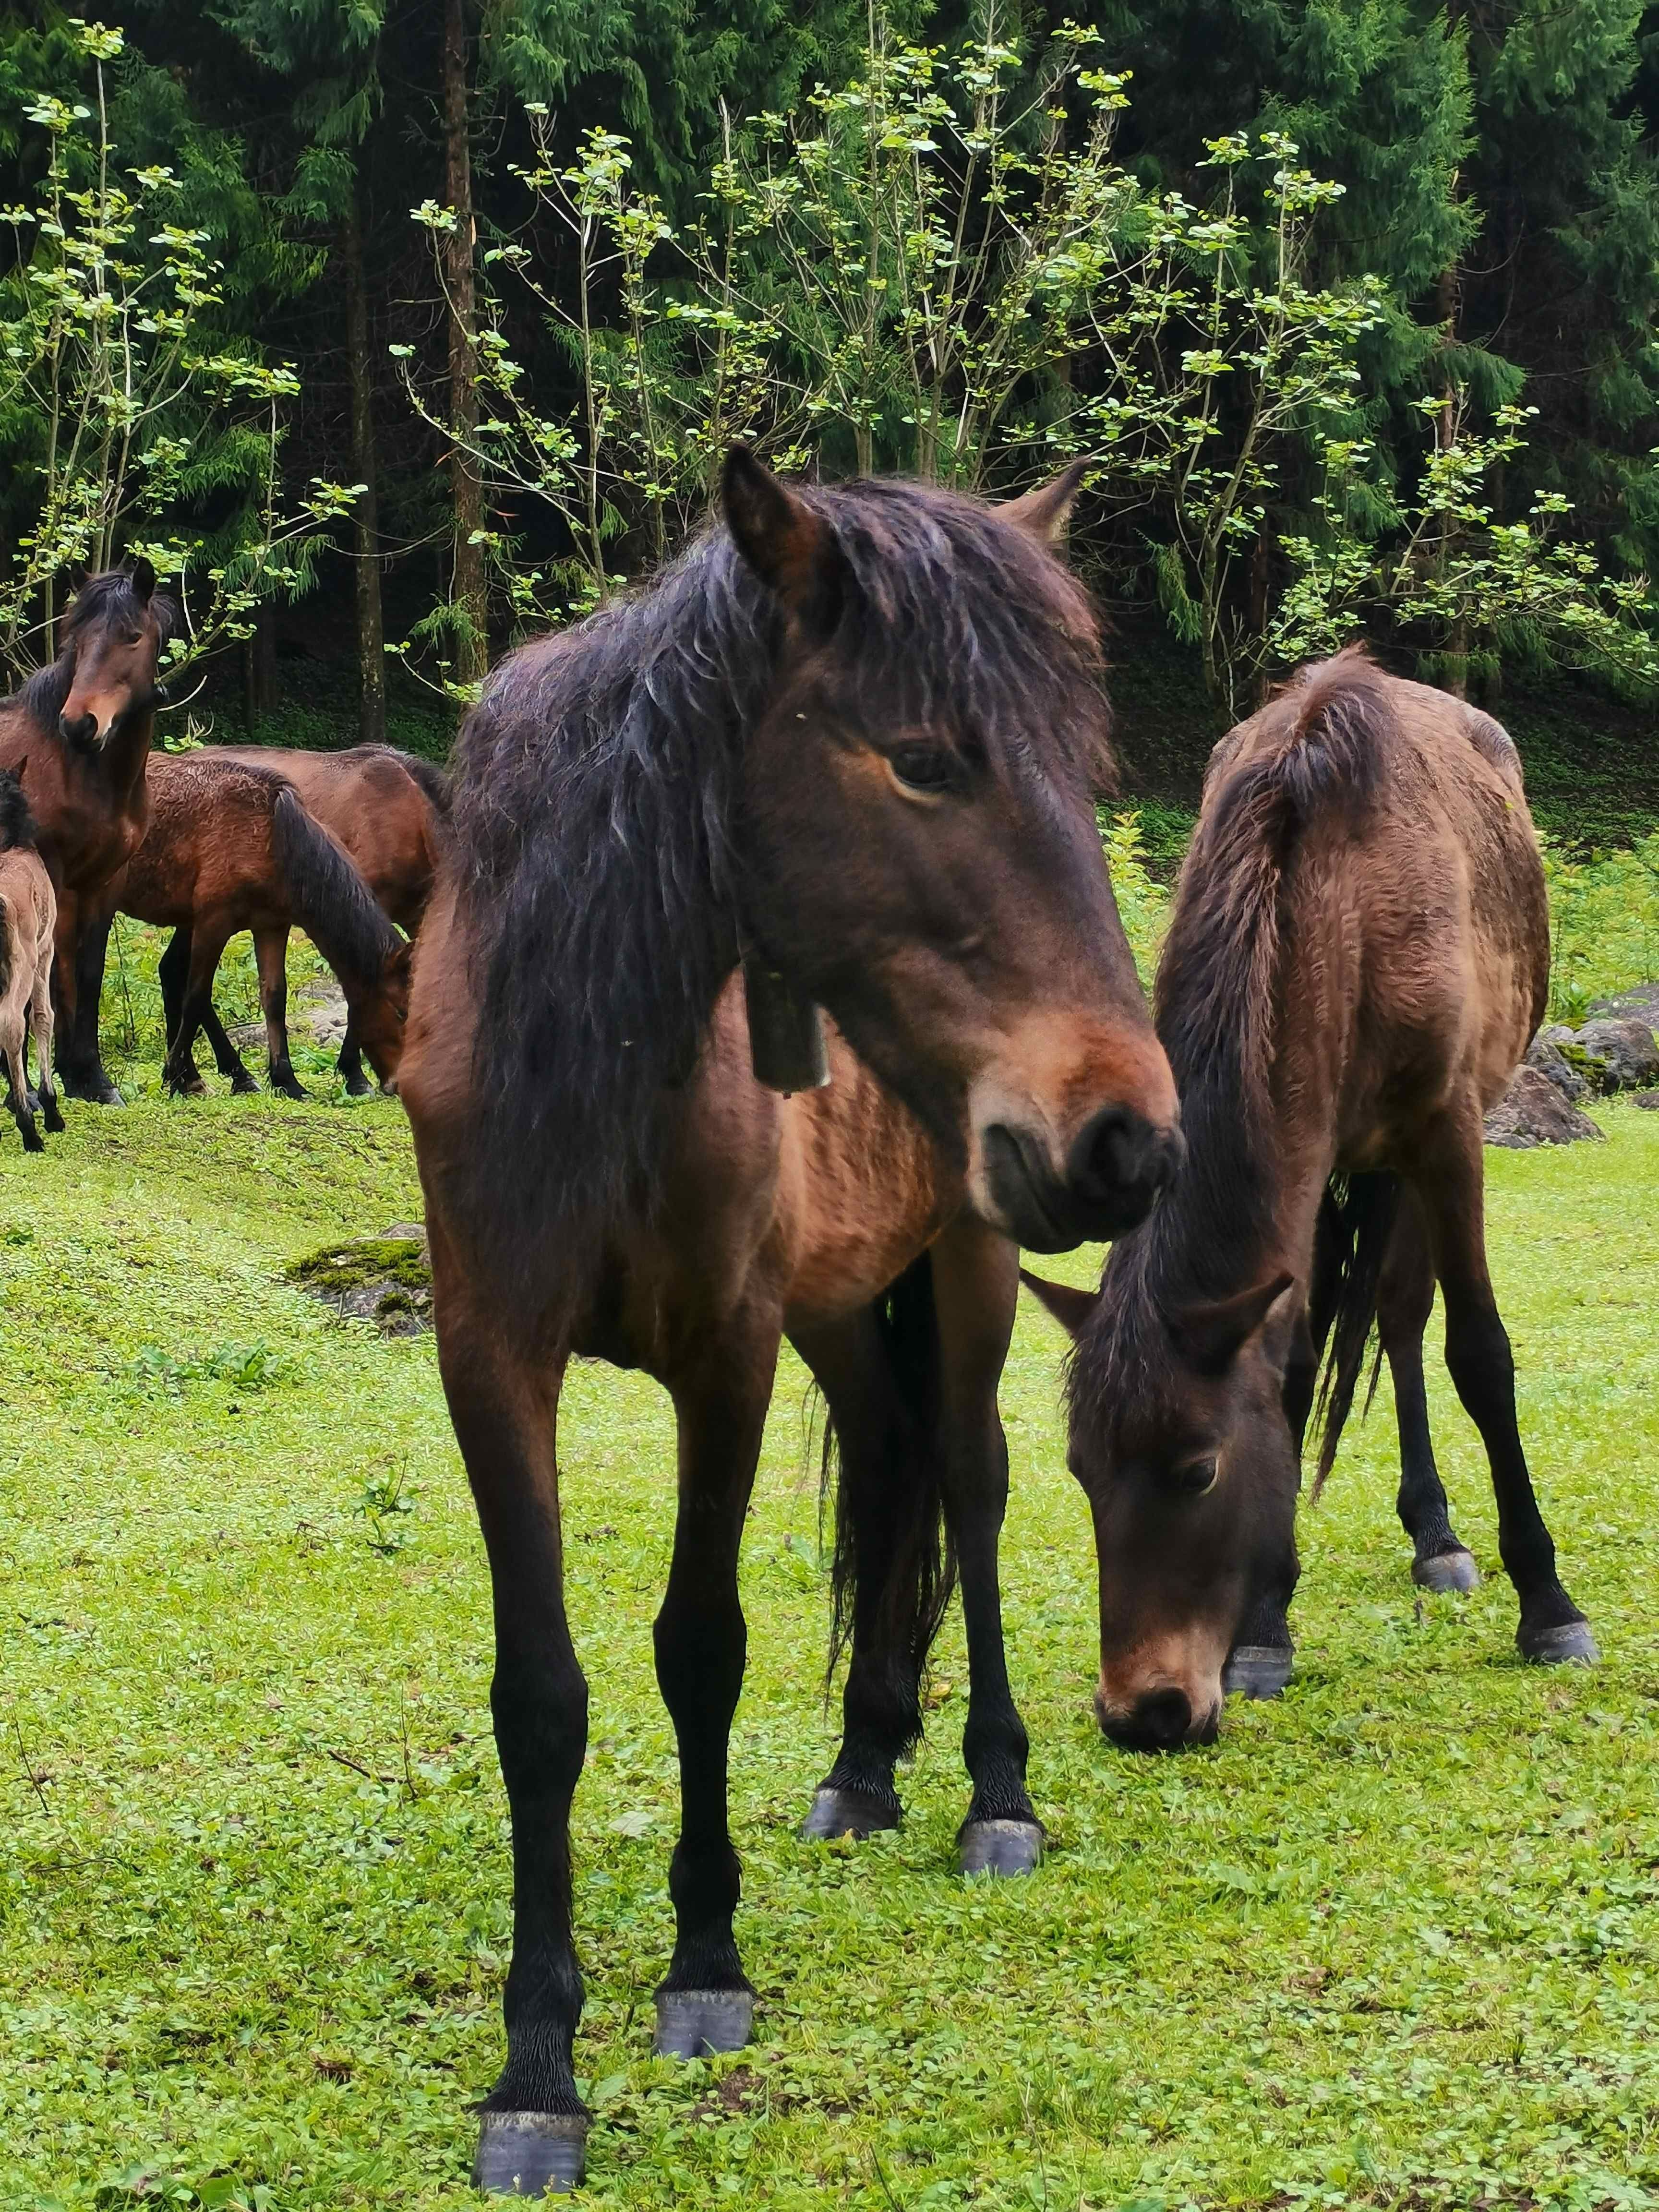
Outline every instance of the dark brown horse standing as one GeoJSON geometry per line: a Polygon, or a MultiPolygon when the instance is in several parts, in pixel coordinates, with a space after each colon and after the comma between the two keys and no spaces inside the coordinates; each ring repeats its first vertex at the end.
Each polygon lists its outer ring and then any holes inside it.
{"type": "Polygon", "coordinates": [[[97,1029],[106,939],[86,925],[100,891],[142,842],[148,817],[145,775],[156,707],[163,699],[157,666],[177,615],[170,602],[155,592],[155,573],[147,559],[88,579],[61,623],[58,658],[0,705],[0,768],[27,766],[26,791],[58,896],[55,977],[60,1076],[68,1096],[117,1104],[120,1097],[100,1064],[97,1029]]]}
{"type": "Polygon", "coordinates": [[[1095,1516],[1101,1600],[1100,1720],[1117,1739],[1159,1748],[1214,1735],[1224,1685],[1271,1695],[1289,1678],[1300,1446],[1324,1359],[1322,1480],[1351,1406],[1374,1317],[1394,1373],[1402,1458],[1400,1507],[1424,1586],[1467,1588],[1474,1564],[1453,1533],[1430,1443],[1421,1346],[1437,1280],[1444,1300],[1447,1366],[1486,1449],[1498,1510],[1498,1549],[1520,1600],[1519,1650],[1538,1662],[1595,1658],[1589,1626],[1562,1586],[1516,1427],[1513,1360],[1486,1267],[1483,1210],[1483,1114],[1503,1092],[1546,1007],[1550,940],[1543,874],[1513,744],[1492,719],[1440,692],[1387,675],[1352,650],[1310,670],[1216,749],[1196,835],[1180,879],[1157,989],[1158,1031],[1177,1079],[1190,1157],[1177,1191],[1151,1223],[1113,1247],[1097,1297],[1029,1280],[1071,1328],[1070,1458],[1095,1516]]]}
{"type": "MultiPolygon", "coordinates": [[[[391,920],[410,937],[415,937],[430,896],[450,803],[447,776],[435,764],[387,746],[361,745],[337,754],[278,748],[213,748],[213,757],[277,773],[295,787],[307,812],[345,851],[391,920]]],[[[307,1096],[293,1074],[285,1031],[287,927],[253,930],[262,1003],[271,1047],[270,1064],[272,1087],[292,1097],[307,1096]]],[[[210,990],[202,1026],[220,1071],[239,1090],[252,1089],[252,1079],[213,1012],[210,990]]],[[[347,1027],[337,1065],[349,1095],[363,1096],[372,1088],[363,1073],[356,1010],[349,1003],[347,1027]]],[[[192,954],[189,932],[180,932],[170,943],[163,963],[166,974],[178,980],[188,972],[192,954]]]]}
{"type": "Polygon", "coordinates": [[[684,1823],[670,1873],[678,1935],[657,2006],[658,2049],[681,2056],[744,2043],[753,2002],[732,1933],[739,1874],[726,1820],[727,1747],[745,1658],[737,1553],[782,1334],[792,1335],[823,1387],[842,1440],[844,1500],[866,1610],[899,1612],[891,1674],[848,1680],[848,1723],[886,1763],[917,1726],[909,1656],[946,1578],[940,1514],[958,1557],[974,1674],[964,1752],[975,1789],[962,1846],[968,1863],[1029,1867],[1039,1833],[1024,1785],[1024,1738],[1004,1673],[995,1559],[1007,1474],[994,1394],[1015,1290],[1012,1236],[1049,1250],[1127,1228],[1152,1206],[1178,1155],[1175,1098],[1110,896],[1091,793],[1104,750],[1105,706],[1092,611],[1046,545],[1077,476],[1010,511],[903,483],[787,489],[739,451],[725,474],[726,519],[647,591],[515,654],[494,673],[462,736],[453,844],[418,947],[403,1079],[426,1196],[441,1373],[489,1553],[497,1643],[492,1710],[513,1820],[515,1933],[506,1993],[507,2065],[485,2105],[476,2178],[487,2188],[531,2194],[580,2178],[586,2124],[571,2057],[583,1992],[572,1941],[568,1814],[586,1747],[586,1692],[563,1613],[556,1425],[562,1376],[573,1353],[644,1368],[672,1393],[679,1426],[678,1506],[672,1571],[655,1632],[659,1679],[679,1741],[684,1823]],[[830,1085],[782,1100],[750,1073],[750,1048],[780,1088],[812,1080],[814,1003],[834,1015],[830,1085]]]}
{"type": "MultiPolygon", "coordinates": [[[[307,812],[293,787],[276,774],[204,749],[176,756],[154,755],[149,765],[149,829],[143,845],[103,892],[96,925],[101,942],[117,910],[178,932],[160,967],[169,1042],[162,1081],[175,1093],[201,1090],[191,1054],[192,1042],[211,1006],[211,982],[227,942],[242,928],[284,944],[291,926],[304,927],[340,979],[364,1047],[382,1080],[393,1081],[402,1048],[410,952],[344,852],[307,812]],[[181,941],[188,950],[187,966],[173,957],[181,941]]],[[[260,976],[274,1079],[286,1072],[285,975],[273,989],[260,976]]],[[[241,1088],[252,1088],[252,1078],[232,1053],[241,1088]]]]}

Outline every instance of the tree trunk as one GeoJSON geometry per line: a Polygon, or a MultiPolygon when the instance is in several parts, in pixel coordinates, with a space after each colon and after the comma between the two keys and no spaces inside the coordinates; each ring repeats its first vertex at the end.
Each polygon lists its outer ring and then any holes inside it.
{"type": "MultiPolygon", "coordinates": [[[[1461,270],[1455,263],[1442,272],[1437,289],[1437,304],[1443,331],[1442,397],[1446,404],[1437,421],[1437,442],[1443,451],[1451,442],[1455,432],[1456,390],[1449,365],[1449,349],[1455,343],[1461,298],[1461,270]]],[[[1468,621],[1460,614],[1449,626],[1441,678],[1443,687],[1458,698],[1467,697],[1470,642],[1468,621]]],[[[1443,530],[1440,557],[1443,576],[1453,556],[1449,523],[1443,530]]]]}
{"type": "Polygon", "coordinates": [[[363,261],[359,173],[354,178],[343,223],[342,244],[346,289],[346,336],[350,391],[354,478],[366,488],[357,498],[354,519],[356,638],[360,681],[360,738],[365,744],[386,743],[386,678],[378,524],[378,483],[369,346],[369,319],[363,261]]]}
{"type": "Polygon", "coordinates": [[[244,714],[246,733],[251,739],[276,702],[276,611],[270,600],[263,599],[252,613],[252,631],[242,642],[244,714]]]}
{"type": "Polygon", "coordinates": [[[451,426],[453,435],[450,467],[454,536],[451,592],[458,619],[454,672],[460,681],[475,682],[483,676],[487,659],[485,580],[482,545],[477,541],[484,524],[482,489],[471,453],[477,434],[474,245],[467,95],[465,0],[445,0],[443,77],[447,203],[455,220],[445,242],[445,270],[448,295],[448,349],[451,426]]]}

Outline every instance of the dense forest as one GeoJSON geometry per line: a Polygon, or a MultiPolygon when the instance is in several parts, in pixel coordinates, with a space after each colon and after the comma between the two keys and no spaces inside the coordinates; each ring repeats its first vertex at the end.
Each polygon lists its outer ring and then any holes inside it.
{"type": "Polygon", "coordinates": [[[93,27],[52,9],[9,9],[0,40],[0,147],[11,257],[0,300],[0,646],[15,670],[39,658],[77,568],[141,547],[184,589],[211,708],[248,720],[310,701],[334,738],[444,729],[489,661],[527,627],[578,611],[669,552],[702,513],[721,452],[737,436],[795,469],[907,469],[999,494],[1077,454],[1096,457],[1074,546],[1140,658],[1218,722],[1297,657],[1364,632],[1400,664],[1486,697],[1559,670],[1614,730],[1634,782],[1659,777],[1645,706],[1656,674],[1649,578],[1658,554],[1659,9],[1621,0],[1114,0],[1091,9],[731,0],[125,0],[93,27]]]}

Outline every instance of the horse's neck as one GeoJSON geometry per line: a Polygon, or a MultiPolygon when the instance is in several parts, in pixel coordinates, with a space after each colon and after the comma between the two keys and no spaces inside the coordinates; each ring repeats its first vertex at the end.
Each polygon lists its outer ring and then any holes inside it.
{"type": "Polygon", "coordinates": [[[147,765],[154,733],[154,711],[148,710],[130,717],[100,757],[106,781],[121,813],[135,813],[142,811],[147,765]]]}

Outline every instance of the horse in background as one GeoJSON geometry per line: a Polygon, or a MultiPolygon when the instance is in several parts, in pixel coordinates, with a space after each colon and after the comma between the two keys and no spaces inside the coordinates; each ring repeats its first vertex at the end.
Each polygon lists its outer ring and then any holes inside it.
{"type": "MultiPolygon", "coordinates": [[[[402,1047],[410,951],[340,846],[307,812],[292,785],[275,773],[202,750],[179,755],[154,755],[149,764],[149,829],[143,844],[105,891],[97,926],[103,939],[117,910],[178,933],[160,965],[168,1041],[162,1081],[174,1093],[198,1093],[203,1087],[192,1060],[193,1039],[210,1009],[212,979],[229,937],[246,928],[264,941],[284,943],[290,927],[303,927],[340,980],[363,1048],[383,1083],[393,1085],[402,1047]],[[174,957],[182,941],[188,964],[174,957]]],[[[288,1057],[285,971],[269,976],[261,963],[261,989],[274,1085],[298,1091],[288,1057]]],[[[234,1054],[234,1088],[252,1091],[254,1080],[234,1054]]]]}
{"type": "Polygon", "coordinates": [[[103,889],[142,843],[147,823],[146,770],[156,708],[166,697],[157,677],[161,657],[178,618],[173,603],[156,592],[153,565],[140,558],[86,580],[60,623],[58,657],[0,704],[0,766],[18,773],[27,762],[27,792],[58,896],[53,994],[61,1036],[60,1072],[66,1095],[101,1103],[120,1103],[119,1094],[101,1066],[97,1031],[106,938],[88,926],[103,889]]]}
{"type": "MultiPolygon", "coordinates": [[[[277,772],[294,786],[307,811],[345,851],[391,920],[411,939],[416,935],[430,896],[450,807],[449,778],[436,764],[388,746],[361,745],[337,754],[282,748],[215,747],[214,757],[277,772]]],[[[252,933],[262,1000],[268,1024],[285,981],[288,930],[273,928],[252,933]]],[[[213,1009],[210,987],[202,1027],[220,1072],[239,1089],[249,1088],[252,1080],[213,1009]]],[[[363,1074],[356,1012],[350,1006],[337,1067],[349,1095],[365,1096],[372,1087],[363,1074]]],[[[272,1086],[295,1098],[307,1095],[292,1074],[285,1033],[270,1060],[272,1086]]],[[[162,963],[175,981],[188,971],[191,952],[188,931],[173,939],[162,963]]]]}
{"type": "Polygon", "coordinates": [[[1443,1298],[1447,1367],[1486,1449],[1498,1506],[1499,1553],[1519,1598],[1518,1649],[1534,1662],[1595,1659],[1595,1639],[1560,1581],[1517,1428],[1512,1353],[1488,1273],[1484,1224],[1483,1116],[1504,1090],[1546,1009],[1551,942],[1544,876],[1514,744],[1492,718],[1437,690],[1392,677],[1352,649],[1309,669],[1216,748],[1158,974],[1157,1024],[1182,1097],[1188,1164],[1168,1205],[1111,1249],[1097,1296],[1024,1278],[1074,1334],[1068,1377],[1070,1460],[1092,1507],[1100,1574],[1100,1723],[1119,1741],[1160,1748],[1214,1735],[1224,1686],[1272,1696],[1290,1679],[1301,1443],[1318,1393],[1324,1419],[1316,1480],[1324,1481],[1352,1403],[1374,1320],[1394,1376],[1402,1468],[1399,1504],[1422,1586],[1467,1588],[1474,1563],[1453,1532],[1429,1437],[1421,1347],[1437,1281],[1443,1298]]]}
{"type": "Polygon", "coordinates": [[[583,1990],[573,1943],[568,1817],[586,1743],[586,1690],[564,1615],[556,1430],[562,1376],[575,1355],[642,1368],[670,1391],[678,1423],[678,1504],[672,1567],[655,1635],[659,1682],[679,1742],[683,1823],[670,1874],[677,1942],[657,2002],[657,2049],[684,2057],[746,2042],[754,1999],[732,1931],[740,1881],[726,1814],[729,1737],[745,1660],[738,1553],[782,1335],[790,1334],[824,1390],[840,1436],[848,1544],[860,1582],[846,1710],[853,1765],[831,1774],[820,1833],[860,1825],[859,1775],[900,1751],[920,1723],[909,1653],[924,1641],[958,1563],[971,1656],[963,1862],[1013,1872],[1031,1865],[1041,1833],[1024,1786],[1025,1740],[1004,1665],[996,1561],[1007,1473],[995,1390],[1017,1296],[1015,1237],[1047,1250],[1127,1231],[1157,1201],[1180,1156],[1175,1094],[1114,903],[1094,811],[1109,719],[1094,610],[1049,548],[1081,471],[1008,509],[909,483],[787,487],[738,448],[723,477],[723,517],[652,584],[503,661],[463,726],[452,841],[418,944],[402,1080],[426,1197],[441,1370],[489,1555],[497,1646],[491,1706],[512,1817],[515,1922],[504,2070],[484,2104],[475,2179],[526,2196],[580,2179],[587,2118],[572,2065],[583,1990]],[[879,1679],[864,1664],[871,1628],[896,1612],[902,1663],[879,1679]]]}
{"type": "Polygon", "coordinates": [[[36,829],[20,779],[13,771],[0,769],[0,1060],[3,1060],[8,1084],[7,1101],[27,1151],[44,1150],[30,1101],[26,1054],[28,1029],[32,1023],[39,1070],[39,1102],[46,1130],[56,1134],[64,1128],[52,1081],[53,1019],[51,988],[58,906],[51,878],[38,850],[36,829]]]}

